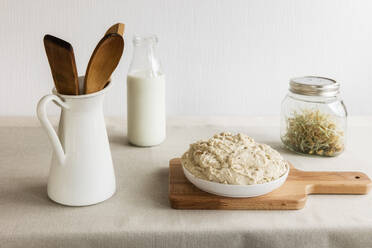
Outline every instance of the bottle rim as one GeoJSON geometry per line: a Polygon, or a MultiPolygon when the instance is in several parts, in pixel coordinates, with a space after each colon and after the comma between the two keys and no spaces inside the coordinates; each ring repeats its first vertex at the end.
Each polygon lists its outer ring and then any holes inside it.
{"type": "Polygon", "coordinates": [[[154,34],[143,35],[139,35],[135,34],[133,38],[133,43],[134,45],[138,45],[149,42],[154,43],[158,43],[158,37],[154,34]]]}

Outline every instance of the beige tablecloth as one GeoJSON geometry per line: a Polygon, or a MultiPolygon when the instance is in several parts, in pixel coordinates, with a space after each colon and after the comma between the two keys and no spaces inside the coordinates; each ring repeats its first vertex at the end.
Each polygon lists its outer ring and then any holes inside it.
{"type": "Polygon", "coordinates": [[[287,211],[215,211],[175,210],[170,208],[168,201],[168,159],[180,156],[188,147],[189,143],[221,131],[246,132],[258,141],[268,143],[278,150],[298,168],[306,170],[360,170],[372,177],[372,163],[370,158],[372,154],[372,117],[354,117],[349,120],[349,135],[347,150],[337,158],[325,158],[300,156],[289,152],[282,148],[279,138],[278,118],[218,117],[209,118],[193,117],[169,118],[168,124],[167,139],[161,146],[149,148],[137,148],[128,145],[125,132],[126,128],[123,120],[111,118],[107,120],[107,124],[117,181],[117,192],[112,198],[100,204],[87,207],[67,207],[51,202],[46,196],[46,185],[51,154],[51,147],[45,133],[34,118],[0,118],[0,247],[186,247],[317,247],[372,247],[372,195],[314,195],[310,196],[304,209],[287,211]]]}

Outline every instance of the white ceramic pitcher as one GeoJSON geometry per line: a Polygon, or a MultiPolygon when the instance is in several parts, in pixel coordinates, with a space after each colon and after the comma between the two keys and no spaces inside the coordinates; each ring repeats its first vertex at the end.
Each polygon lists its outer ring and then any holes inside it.
{"type": "Polygon", "coordinates": [[[64,95],[58,94],[54,88],[52,94],[44,96],[39,102],[37,108],[37,115],[42,125],[45,129],[51,142],[54,151],[53,153],[47,188],[48,196],[54,201],[65,205],[74,206],[82,206],[94,204],[105,200],[109,198],[114,194],[116,187],[115,178],[109,143],[106,130],[102,107],[105,93],[110,89],[111,82],[107,87],[97,93],[76,96],[72,95],[64,95]],[[51,100],[61,108],[61,113],[58,131],[58,136],[47,118],[46,107],[51,100]]]}

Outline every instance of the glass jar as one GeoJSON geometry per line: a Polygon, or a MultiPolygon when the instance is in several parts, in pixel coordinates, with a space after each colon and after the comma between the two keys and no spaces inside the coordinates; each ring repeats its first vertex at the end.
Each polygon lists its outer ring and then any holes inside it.
{"type": "Polygon", "coordinates": [[[166,117],[165,94],[165,76],[161,68],[156,52],[158,40],[154,34],[149,36],[135,36],[133,40],[134,51],[132,60],[127,77],[127,106],[128,138],[130,143],[137,146],[152,146],[160,144],[165,140],[166,134],[166,117]]]}
{"type": "Polygon", "coordinates": [[[300,153],[312,155],[327,156],[336,156],[342,152],[345,148],[347,123],[347,111],[339,93],[340,86],[338,82],[329,78],[310,76],[291,79],[290,84],[289,91],[282,103],[281,110],[281,140],[288,149],[300,153]]]}

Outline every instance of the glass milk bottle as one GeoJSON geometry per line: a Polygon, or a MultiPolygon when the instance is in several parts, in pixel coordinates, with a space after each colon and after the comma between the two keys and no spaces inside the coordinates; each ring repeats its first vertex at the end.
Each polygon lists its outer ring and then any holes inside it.
{"type": "Polygon", "coordinates": [[[127,78],[127,110],[128,132],[128,138],[130,143],[137,146],[152,146],[157,145],[164,141],[166,134],[165,94],[165,76],[160,67],[160,63],[156,55],[156,50],[158,39],[154,34],[150,36],[135,36],[133,40],[134,50],[133,56],[127,78]]]}

